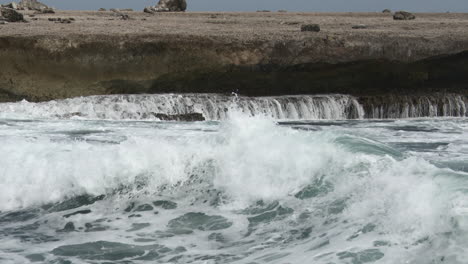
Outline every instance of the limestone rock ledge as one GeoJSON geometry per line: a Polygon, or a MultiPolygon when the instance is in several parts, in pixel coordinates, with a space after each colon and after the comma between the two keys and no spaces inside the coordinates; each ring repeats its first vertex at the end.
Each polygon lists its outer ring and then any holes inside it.
{"type": "Polygon", "coordinates": [[[0,29],[0,101],[14,101],[24,99],[35,101],[104,94],[189,92],[218,93],[236,93],[255,96],[298,94],[340,93],[360,96],[391,94],[411,94],[445,92],[468,94],[468,14],[419,14],[418,20],[409,22],[394,21],[389,15],[379,13],[355,14],[331,14],[277,13],[267,14],[193,13],[179,14],[171,13],[154,15],[135,13],[130,21],[116,21],[106,12],[81,12],[63,11],[50,15],[40,15],[38,19],[29,23],[2,25],[0,29]],[[66,26],[46,21],[51,16],[73,16],[77,22],[66,26]],[[321,24],[321,32],[300,32],[300,25],[306,22],[321,24]],[[367,29],[352,29],[352,24],[367,24],[367,29]]]}

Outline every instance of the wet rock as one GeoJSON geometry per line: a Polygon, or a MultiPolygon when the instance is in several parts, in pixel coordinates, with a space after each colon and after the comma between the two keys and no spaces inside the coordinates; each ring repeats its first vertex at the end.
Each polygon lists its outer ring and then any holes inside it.
{"type": "Polygon", "coordinates": [[[229,221],[225,218],[221,216],[216,215],[212,216],[202,213],[198,213],[193,212],[182,215],[183,216],[170,220],[167,227],[176,230],[196,229],[204,231],[208,230],[212,231],[224,229],[231,227],[233,223],[229,221]]]}
{"type": "Polygon", "coordinates": [[[93,223],[95,224],[90,223],[86,223],[85,226],[85,232],[97,232],[104,231],[108,229],[108,227],[100,225],[99,223],[93,223]]]}
{"type": "Polygon", "coordinates": [[[157,113],[159,114],[155,114],[155,117],[163,121],[175,121],[186,122],[201,121],[205,121],[203,114],[199,113],[191,113],[187,114],[171,115],[163,114],[157,113]]]}
{"type": "Polygon", "coordinates": [[[73,222],[70,222],[66,223],[66,224],[63,229],[59,230],[61,232],[71,232],[75,231],[75,226],[73,222]]]}
{"type": "Polygon", "coordinates": [[[8,22],[24,22],[24,16],[20,13],[13,9],[9,8],[0,8],[0,13],[3,18],[8,22]]]}
{"type": "Polygon", "coordinates": [[[360,24],[352,26],[353,29],[367,29],[368,27],[368,26],[363,24],[360,24]]]}
{"type": "Polygon", "coordinates": [[[39,212],[41,212],[37,209],[30,209],[28,210],[23,210],[12,212],[8,212],[4,214],[0,214],[0,223],[19,222],[29,221],[30,220],[35,218],[39,216],[39,212]]]}
{"type": "Polygon", "coordinates": [[[187,6],[186,0],[160,0],[156,6],[147,7],[144,9],[149,9],[147,10],[151,12],[144,11],[148,13],[157,12],[182,12],[186,10],[187,6]]]}
{"type": "Polygon", "coordinates": [[[411,13],[404,11],[399,11],[395,13],[393,17],[395,21],[396,20],[413,20],[417,17],[411,13]]]}
{"type": "Polygon", "coordinates": [[[158,256],[153,253],[171,252],[172,250],[163,246],[157,245],[141,246],[105,241],[99,241],[95,242],[62,246],[54,249],[51,253],[57,256],[66,257],[77,257],[88,260],[99,260],[116,261],[126,259],[130,259],[150,255],[156,257],[158,256]]]}
{"type": "Polygon", "coordinates": [[[384,9],[382,12],[382,13],[387,14],[389,14],[393,12],[389,9],[384,9]]]}
{"type": "Polygon", "coordinates": [[[74,209],[82,206],[94,204],[96,202],[104,199],[105,197],[104,195],[96,196],[84,195],[80,195],[51,206],[48,208],[44,208],[44,209],[49,211],[50,212],[59,212],[74,209]]]}
{"type": "Polygon", "coordinates": [[[341,259],[350,259],[352,263],[357,263],[355,264],[362,263],[368,263],[375,262],[380,259],[384,257],[384,254],[377,249],[368,249],[356,253],[350,252],[343,252],[337,253],[337,256],[341,259]]]}
{"type": "Polygon", "coordinates": [[[127,217],[129,218],[139,218],[143,216],[140,214],[132,214],[127,217]]]}
{"type": "Polygon", "coordinates": [[[313,183],[307,186],[296,194],[295,197],[302,200],[306,199],[313,198],[325,195],[333,190],[333,184],[327,181],[326,181],[322,178],[318,179],[316,179],[313,183]]]}
{"type": "Polygon", "coordinates": [[[163,200],[153,201],[153,205],[157,207],[162,207],[162,208],[167,210],[176,209],[177,207],[177,203],[171,201],[163,200]]]}
{"type": "Polygon", "coordinates": [[[67,218],[68,218],[75,215],[82,214],[87,214],[91,213],[91,210],[87,209],[88,210],[82,210],[78,211],[68,214],[67,214],[62,217],[67,218]]]}
{"type": "Polygon", "coordinates": [[[105,8],[99,8],[98,11],[102,12],[107,11],[105,8]]]}
{"type": "Polygon", "coordinates": [[[289,215],[294,212],[293,209],[285,207],[279,206],[276,210],[272,211],[269,211],[256,216],[250,217],[248,219],[250,228],[261,223],[268,223],[272,221],[277,218],[280,219],[285,218],[283,217],[289,215]]]}
{"type": "Polygon", "coordinates": [[[134,211],[137,212],[152,211],[154,209],[151,205],[147,204],[142,204],[144,205],[138,205],[140,206],[136,207],[134,211]]]}
{"type": "Polygon", "coordinates": [[[320,32],[321,29],[319,25],[317,24],[305,24],[307,25],[302,25],[301,27],[301,31],[304,32],[320,32]]]}
{"type": "Polygon", "coordinates": [[[135,203],[133,202],[131,203],[130,203],[124,211],[127,212],[131,212],[135,206],[135,203]]]}

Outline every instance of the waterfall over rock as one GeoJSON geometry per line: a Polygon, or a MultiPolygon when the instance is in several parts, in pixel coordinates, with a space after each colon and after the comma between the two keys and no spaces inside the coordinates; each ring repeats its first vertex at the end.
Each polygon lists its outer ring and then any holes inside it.
{"type": "Polygon", "coordinates": [[[31,103],[26,101],[0,104],[0,117],[12,118],[23,117],[66,119],[72,118],[120,120],[167,120],[186,121],[223,120],[227,119],[230,110],[240,111],[251,116],[261,115],[280,120],[318,120],[322,119],[333,120],[356,119],[383,119],[431,117],[463,117],[468,115],[468,97],[453,94],[422,96],[372,96],[359,98],[348,95],[335,94],[331,95],[306,95],[263,97],[250,97],[231,95],[209,94],[143,94],[141,95],[113,95],[82,97],[38,103],[31,103]]]}

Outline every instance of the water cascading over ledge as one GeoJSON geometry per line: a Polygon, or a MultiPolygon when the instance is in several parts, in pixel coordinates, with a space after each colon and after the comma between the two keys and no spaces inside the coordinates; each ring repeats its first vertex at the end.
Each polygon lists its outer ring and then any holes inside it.
{"type": "Polygon", "coordinates": [[[153,94],[149,95],[113,95],[82,97],[38,103],[31,103],[26,101],[0,104],[0,117],[9,118],[13,117],[66,119],[71,118],[121,120],[166,120],[187,121],[224,120],[228,118],[229,111],[234,109],[252,116],[261,115],[280,120],[324,120],[408,118],[431,117],[463,117],[468,116],[468,97],[454,94],[423,96],[381,96],[357,98],[353,96],[336,94],[332,95],[303,95],[268,97],[247,97],[243,96],[212,94],[153,94]]]}

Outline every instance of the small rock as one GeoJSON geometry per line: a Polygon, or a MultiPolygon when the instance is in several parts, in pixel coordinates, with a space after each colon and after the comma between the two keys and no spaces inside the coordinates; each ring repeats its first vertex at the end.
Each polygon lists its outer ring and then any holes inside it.
{"type": "Polygon", "coordinates": [[[395,21],[396,20],[413,20],[417,17],[411,13],[404,11],[398,11],[400,12],[396,12],[393,17],[395,21]]]}
{"type": "Polygon", "coordinates": [[[102,12],[107,11],[105,8],[99,8],[98,11],[102,12]]]}
{"type": "Polygon", "coordinates": [[[75,227],[73,222],[68,222],[64,227],[62,230],[64,232],[71,232],[75,231],[75,227]]]}
{"type": "Polygon", "coordinates": [[[0,8],[1,17],[2,15],[6,21],[9,22],[23,22],[24,20],[24,16],[20,13],[13,9],[9,8],[0,8]]]}
{"type": "Polygon", "coordinates": [[[360,24],[352,26],[353,29],[367,29],[368,27],[368,26],[363,24],[360,24]]]}
{"type": "Polygon", "coordinates": [[[382,12],[382,13],[387,14],[389,14],[393,12],[389,9],[384,9],[382,12]]]}
{"type": "Polygon", "coordinates": [[[301,27],[301,31],[304,32],[308,31],[311,32],[320,32],[320,30],[321,30],[319,25],[317,24],[305,24],[307,25],[302,25],[301,27]]]}

